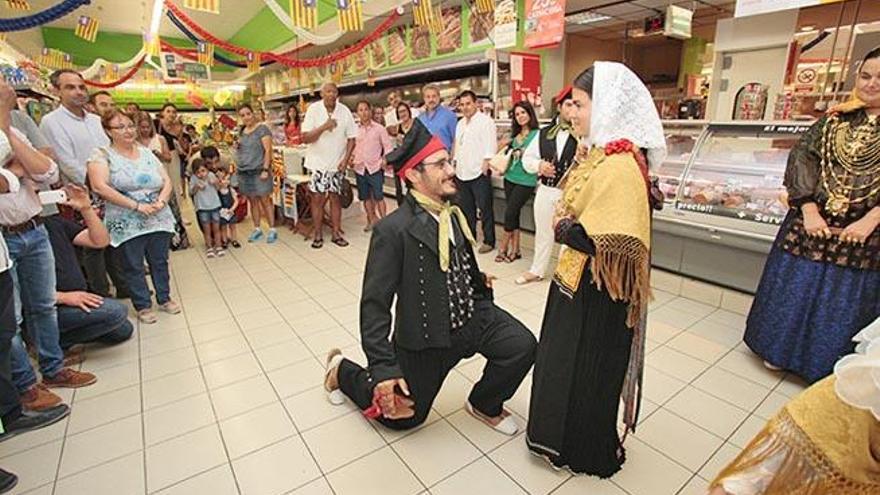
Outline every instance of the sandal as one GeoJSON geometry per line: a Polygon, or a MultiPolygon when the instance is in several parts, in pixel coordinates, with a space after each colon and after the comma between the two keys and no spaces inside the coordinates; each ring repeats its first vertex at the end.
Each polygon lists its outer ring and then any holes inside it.
{"type": "Polygon", "coordinates": [[[508,259],[506,255],[502,253],[499,253],[495,258],[494,262],[495,261],[497,263],[508,262],[508,259]]]}
{"type": "Polygon", "coordinates": [[[513,255],[509,255],[506,259],[507,263],[512,263],[522,258],[521,252],[520,254],[519,252],[513,255]]]}
{"type": "Polygon", "coordinates": [[[345,247],[349,246],[349,243],[345,239],[341,237],[337,237],[337,238],[331,240],[332,243],[340,247],[345,247]]]}
{"type": "Polygon", "coordinates": [[[314,239],[311,245],[312,248],[317,249],[318,249],[322,248],[323,244],[323,239],[314,239]]]}
{"type": "Polygon", "coordinates": [[[543,280],[543,277],[535,275],[529,272],[520,276],[515,279],[515,285],[524,285],[535,282],[539,282],[543,280]]]}

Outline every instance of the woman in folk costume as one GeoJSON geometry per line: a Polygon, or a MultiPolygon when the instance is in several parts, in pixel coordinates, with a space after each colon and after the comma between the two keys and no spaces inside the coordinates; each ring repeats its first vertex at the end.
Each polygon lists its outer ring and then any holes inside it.
{"type": "Polygon", "coordinates": [[[556,240],[566,245],[559,259],[547,302],[534,372],[527,440],[530,450],[546,458],[554,466],[578,473],[609,477],[619,470],[626,459],[617,427],[619,403],[623,397],[625,404],[624,422],[628,431],[635,428],[644,358],[644,321],[649,295],[650,212],[648,164],[659,165],[666,153],[661,123],[648,90],[632,71],[620,63],[599,62],[579,75],[573,83],[574,114],[573,131],[580,139],[589,136],[589,148],[584,147],[562,181],[563,192],[554,226],[556,240]]]}
{"type": "Polygon", "coordinates": [[[833,109],[807,132],[790,154],[785,179],[791,209],[783,223],[765,267],[747,323],[744,341],[771,368],[791,371],[810,382],[815,382],[828,375],[839,358],[852,351],[852,335],[880,315],[880,215],[880,55],[880,47],[867,54],[858,67],[854,99],[833,109]]]}
{"type": "Polygon", "coordinates": [[[788,403],[720,474],[711,486],[711,495],[863,495],[880,493],[880,318],[853,339],[859,342],[855,352],[837,362],[832,375],[816,383],[788,403]]]}

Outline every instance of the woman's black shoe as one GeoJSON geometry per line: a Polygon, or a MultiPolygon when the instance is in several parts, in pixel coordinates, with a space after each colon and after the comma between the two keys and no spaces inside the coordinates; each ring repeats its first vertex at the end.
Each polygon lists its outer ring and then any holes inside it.
{"type": "Polygon", "coordinates": [[[14,474],[4,470],[0,468],[0,493],[5,493],[13,489],[17,485],[18,481],[18,477],[14,474]]]}
{"type": "Polygon", "coordinates": [[[41,411],[22,411],[20,416],[4,425],[5,432],[0,435],[0,443],[20,434],[46,427],[56,423],[69,415],[70,411],[70,407],[65,404],[61,404],[54,407],[41,411]]]}

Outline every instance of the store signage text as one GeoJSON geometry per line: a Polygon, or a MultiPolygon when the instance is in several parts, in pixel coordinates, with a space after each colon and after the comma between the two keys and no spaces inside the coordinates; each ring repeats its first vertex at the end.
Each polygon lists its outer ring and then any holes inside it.
{"type": "Polygon", "coordinates": [[[566,4],[565,0],[526,0],[525,19],[525,46],[530,49],[546,48],[558,45],[563,38],[565,26],[564,20],[566,4]]]}

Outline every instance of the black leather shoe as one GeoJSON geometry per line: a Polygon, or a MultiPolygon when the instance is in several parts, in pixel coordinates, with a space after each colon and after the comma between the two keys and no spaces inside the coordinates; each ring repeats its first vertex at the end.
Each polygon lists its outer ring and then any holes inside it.
{"type": "MultiPolygon", "coordinates": [[[[46,427],[56,423],[69,415],[70,411],[70,407],[65,404],[61,404],[54,407],[41,411],[22,411],[21,416],[14,420],[4,425],[5,431],[0,437],[0,443],[20,434],[46,427]]],[[[2,486],[2,481],[0,481],[0,486],[2,486]]]]}
{"type": "Polygon", "coordinates": [[[14,474],[6,471],[0,468],[0,493],[5,493],[13,489],[17,485],[18,481],[18,477],[14,474]]]}

